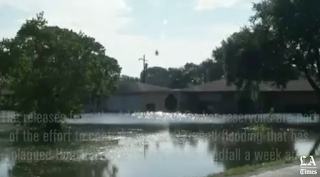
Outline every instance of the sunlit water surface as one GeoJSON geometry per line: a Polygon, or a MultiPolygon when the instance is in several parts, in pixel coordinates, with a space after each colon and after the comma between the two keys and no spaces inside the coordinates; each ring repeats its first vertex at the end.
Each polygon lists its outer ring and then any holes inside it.
{"type": "MultiPolygon", "coordinates": [[[[247,132],[233,128],[199,128],[198,123],[209,123],[222,124],[226,122],[226,117],[214,115],[171,114],[159,112],[158,113],[114,114],[85,114],[81,120],[68,120],[70,131],[74,133],[82,134],[82,140],[62,141],[49,145],[41,145],[31,142],[10,141],[10,135],[15,131],[10,124],[1,124],[0,151],[1,156],[0,169],[0,177],[20,177],[30,176],[53,177],[57,176],[68,177],[106,177],[110,176],[127,177],[182,177],[203,176],[213,173],[218,173],[227,169],[257,162],[262,162],[267,159],[257,159],[255,152],[278,152],[281,156],[294,152],[298,155],[306,155],[317,138],[313,133],[289,130],[275,130],[282,138],[267,139],[262,137],[263,132],[247,139],[237,139],[233,137],[247,132]],[[47,152],[52,160],[36,159],[40,155],[35,152],[47,152]],[[180,123],[181,126],[167,126],[171,123],[180,123]],[[250,160],[244,157],[248,151],[251,155],[250,160]],[[22,157],[24,152],[29,152],[30,157],[22,157]],[[188,127],[182,126],[185,123],[190,123],[188,127]],[[136,124],[138,126],[125,126],[136,124]],[[150,126],[155,124],[162,126],[150,126]],[[54,159],[63,160],[58,162],[54,159]],[[191,125],[195,124],[196,129],[191,125]]],[[[294,120],[315,121],[308,117],[303,119],[296,114],[297,119],[291,119],[292,123],[294,120]]]]}

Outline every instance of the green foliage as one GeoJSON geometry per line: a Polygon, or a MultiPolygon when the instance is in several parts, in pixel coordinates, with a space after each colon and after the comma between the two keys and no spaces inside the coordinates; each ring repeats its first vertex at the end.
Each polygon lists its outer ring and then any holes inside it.
{"type": "Polygon", "coordinates": [[[306,78],[315,91],[320,95],[320,89],[319,85],[320,75],[320,58],[319,54],[320,42],[320,27],[319,23],[320,17],[320,3],[316,1],[290,0],[263,0],[253,6],[255,13],[250,19],[251,25],[242,28],[240,31],[236,32],[221,42],[221,46],[213,50],[212,57],[223,64],[226,79],[228,84],[235,84],[240,91],[246,93],[254,87],[259,86],[261,82],[267,82],[272,83],[280,87],[285,88],[288,81],[302,78],[306,78]]]}
{"type": "Polygon", "coordinates": [[[316,1],[291,0],[277,1],[266,0],[268,1],[263,1],[254,5],[254,9],[256,13],[252,18],[253,25],[262,26],[269,28],[268,32],[273,39],[271,40],[276,41],[277,45],[272,46],[273,51],[278,51],[282,55],[277,59],[278,63],[282,64],[280,69],[279,75],[286,73],[288,69],[294,67],[299,71],[298,73],[306,77],[311,85],[316,91],[320,91],[317,83],[319,80],[320,58],[319,54],[320,40],[319,36],[320,34],[320,26],[319,22],[320,18],[320,2],[316,1]]]}
{"type": "Polygon", "coordinates": [[[217,60],[223,62],[226,73],[226,77],[230,83],[234,83],[240,88],[247,84],[251,84],[252,80],[258,83],[265,81],[273,82],[281,87],[285,87],[287,82],[291,80],[305,77],[316,91],[320,93],[318,82],[320,74],[319,72],[320,64],[319,52],[320,42],[320,26],[319,22],[320,18],[320,2],[316,1],[290,0],[277,1],[269,0],[264,0],[252,6],[256,14],[250,19],[251,26],[243,28],[242,30],[232,35],[222,42],[221,47],[217,48],[213,51],[213,57],[217,60]]]}
{"type": "MultiPolygon", "coordinates": [[[[82,109],[82,99],[89,95],[109,95],[113,90],[119,78],[121,69],[118,64],[116,59],[109,57],[105,54],[105,48],[93,38],[88,36],[81,32],[77,33],[71,30],[57,27],[58,26],[48,26],[43,13],[39,13],[35,18],[28,20],[23,24],[15,37],[11,39],[5,39],[0,42],[0,59],[2,63],[0,73],[3,78],[10,78],[5,87],[14,91],[16,101],[14,109],[22,117],[31,113],[35,113],[41,115],[60,114],[69,117],[81,113],[82,109]]],[[[47,123],[46,127],[51,126],[47,123]]]]}
{"type": "Polygon", "coordinates": [[[122,81],[133,81],[138,82],[141,80],[138,78],[125,75],[121,75],[119,80],[122,81]]]}
{"type": "Polygon", "coordinates": [[[146,80],[148,84],[149,84],[176,89],[179,88],[186,88],[190,84],[197,85],[216,80],[221,79],[223,75],[223,66],[221,62],[216,62],[211,59],[207,59],[198,65],[193,63],[186,63],[183,67],[177,68],[168,68],[168,69],[160,67],[153,67],[147,68],[146,73],[141,73],[141,75],[146,74],[146,80]]]}

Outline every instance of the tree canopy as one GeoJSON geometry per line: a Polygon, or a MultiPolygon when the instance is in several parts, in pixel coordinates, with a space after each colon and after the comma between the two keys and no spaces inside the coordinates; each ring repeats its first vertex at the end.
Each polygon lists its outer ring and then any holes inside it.
{"type": "Polygon", "coordinates": [[[284,87],[289,80],[305,77],[313,88],[319,93],[320,90],[318,84],[320,63],[319,52],[320,42],[319,38],[320,2],[316,1],[290,0],[264,0],[253,5],[253,9],[255,13],[250,19],[251,25],[243,28],[238,32],[235,33],[222,42],[220,47],[216,48],[213,52],[213,57],[217,60],[223,62],[227,80],[241,88],[246,84],[254,81],[258,82],[269,81],[273,82],[279,86],[284,87]]]}
{"type": "MultiPolygon", "coordinates": [[[[221,46],[213,50],[213,57],[224,64],[224,68],[228,82],[237,85],[239,89],[244,89],[248,86],[262,82],[273,82],[280,87],[285,87],[288,81],[295,79],[306,79],[315,91],[320,101],[320,88],[319,84],[320,78],[320,10],[320,1],[292,0],[263,0],[253,5],[253,9],[255,13],[250,19],[251,25],[243,28],[222,41],[221,46]]],[[[320,143],[320,137],[310,151],[310,155],[314,154],[320,143]]]]}
{"type": "Polygon", "coordinates": [[[128,76],[129,75],[121,75],[119,80],[122,81],[132,81],[139,82],[140,80],[140,78],[128,76]]]}
{"type": "Polygon", "coordinates": [[[222,78],[224,73],[222,65],[223,66],[221,62],[217,62],[212,59],[206,59],[198,65],[193,63],[186,63],[183,67],[177,68],[168,68],[168,69],[156,66],[157,67],[151,67],[146,69],[145,73],[142,72],[141,75],[146,73],[146,82],[149,84],[165,87],[176,89],[181,88],[185,88],[189,85],[196,85],[220,79],[222,78]]]}
{"type": "MultiPolygon", "coordinates": [[[[110,94],[115,87],[115,83],[119,80],[121,70],[116,59],[110,57],[105,54],[106,50],[103,46],[93,38],[88,36],[81,32],[78,33],[68,29],[48,25],[43,13],[39,13],[35,18],[26,21],[21,27],[14,38],[8,39],[3,39],[0,43],[0,77],[2,81],[2,85],[6,84],[6,88],[14,91],[16,102],[13,109],[20,115],[23,121],[23,116],[35,113],[38,115],[62,115],[68,117],[82,112],[82,101],[84,97],[93,94],[106,95],[110,94]]],[[[47,127],[53,124],[46,124],[47,127]]]]}

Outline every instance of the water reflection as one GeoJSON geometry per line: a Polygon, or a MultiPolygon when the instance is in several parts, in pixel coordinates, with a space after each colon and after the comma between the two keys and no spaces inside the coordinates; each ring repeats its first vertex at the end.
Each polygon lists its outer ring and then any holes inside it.
{"type": "Polygon", "coordinates": [[[298,131],[279,130],[272,130],[283,139],[276,138],[272,139],[268,138],[266,133],[257,134],[261,137],[253,137],[244,140],[236,137],[249,131],[232,127],[203,127],[199,125],[189,126],[182,126],[150,128],[149,126],[144,126],[132,128],[127,126],[93,125],[72,125],[70,127],[73,133],[80,132],[87,136],[91,134],[97,135],[99,137],[90,137],[91,141],[76,141],[55,143],[50,145],[46,144],[18,142],[13,143],[8,141],[10,132],[4,132],[0,133],[0,157],[10,157],[6,159],[2,158],[0,164],[0,176],[9,177],[35,176],[48,177],[58,176],[67,177],[71,176],[86,177],[113,177],[117,176],[126,177],[152,177],[175,176],[179,177],[190,176],[204,176],[210,173],[218,173],[230,168],[251,164],[266,162],[272,158],[281,158],[286,157],[290,154],[306,155],[304,149],[308,149],[314,144],[315,136],[298,131]],[[34,159],[29,162],[24,159],[13,158],[12,153],[23,152],[48,152],[52,149],[57,151],[52,151],[51,157],[56,157],[61,153],[66,153],[77,154],[70,159],[64,159],[64,161],[52,160],[36,160],[34,159]],[[274,157],[270,157],[270,152],[274,152],[274,157]],[[257,152],[260,152],[260,158],[257,158],[257,152]]]}
{"type": "Polygon", "coordinates": [[[266,132],[254,134],[261,137],[254,139],[250,141],[245,141],[239,136],[244,135],[248,138],[252,132],[249,132],[245,130],[238,130],[237,133],[234,133],[230,130],[220,130],[222,131],[202,132],[191,132],[171,131],[172,143],[176,146],[183,148],[187,144],[196,147],[198,142],[201,140],[205,140],[207,143],[208,151],[212,156],[214,161],[223,164],[224,168],[227,169],[246,165],[250,164],[261,163],[277,159],[289,158],[296,155],[295,145],[295,136],[297,132],[282,130],[284,131],[275,131],[268,136],[266,132]],[[279,137],[273,137],[270,135],[277,136],[279,137]]]}
{"type": "MultiPolygon", "coordinates": [[[[259,122],[270,118],[270,114],[262,114],[256,115],[252,114],[237,116],[233,116],[229,114],[225,115],[211,114],[198,114],[176,113],[154,112],[138,112],[133,114],[127,113],[117,114],[107,113],[103,113],[83,114],[80,119],[71,119],[67,120],[68,123],[77,124],[135,124],[139,123],[148,124],[157,124],[180,123],[213,123],[218,124],[234,122],[239,122],[239,119],[244,119],[251,120],[258,118],[259,122]]],[[[273,114],[273,120],[277,122],[298,123],[316,123],[320,119],[318,115],[310,114],[311,115],[301,114],[273,114]]],[[[13,122],[9,120],[15,117],[15,113],[11,111],[0,111],[0,123],[4,123],[13,122]]]]}
{"type": "Polygon", "coordinates": [[[14,166],[9,170],[8,175],[10,177],[20,177],[31,176],[38,177],[36,176],[47,177],[65,176],[88,177],[116,177],[118,171],[117,167],[111,165],[107,159],[103,161],[85,161],[75,162],[69,163],[71,162],[51,161],[41,161],[29,163],[27,162],[16,162],[14,166]]]}
{"type": "MultiPolygon", "coordinates": [[[[271,132],[281,136],[282,136],[282,140],[269,138],[267,134],[261,133],[256,136],[261,136],[261,141],[235,141],[231,142],[225,141],[225,143],[221,143],[209,142],[209,150],[212,150],[212,154],[214,155],[214,160],[224,165],[225,169],[229,169],[232,168],[246,165],[251,164],[263,163],[271,161],[285,159],[289,160],[291,157],[295,157],[296,153],[294,143],[294,139],[292,138],[293,132],[289,130],[289,132],[285,131],[281,132],[280,131],[276,132],[271,132]]],[[[247,134],[251,134],[248,132],[243,131],[240,133],[247,134]]],[[[233,136],[238,136],[236,135],[230,135],[233,136]]]]}

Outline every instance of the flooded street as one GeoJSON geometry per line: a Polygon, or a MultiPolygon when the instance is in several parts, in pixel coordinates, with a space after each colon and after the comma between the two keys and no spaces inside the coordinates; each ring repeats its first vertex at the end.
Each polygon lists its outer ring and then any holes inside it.
{"type": "MultiPolygon", "coordinates": [[[[314,134],[297,130],[277,129],[263,133],[253,133],[247,130],[227,127],[218,129],[212,128],[195,129],[183,126],[170,126],[159,123],[169,120],[168,116],[160,115],[153,115],[147,119],[138,119],[136,115],[113,114],[104,115],[100,114],[92,117],[85,117],[80,120],[69,121],[63,136],[57,138],[54,144],[34,142],[34,137],[29,137],[29,142],[23,141],[18,136],[14,137],[15,127],[9,124],[1,124],[0,142],[0,177],[22,177],[29,176],[54,177],[58,176],[67,177],[75,176],[80,177],[110,177],[114,176],[121,177],[161,177],[165,176],[180,177],[205,176],[211,173],[220,173],[227,169],[254,163],[268,161],[264,154],[275,153],[274,158],[282,158],[291,155],[305,155],[311,148],[316,138],[314,134]],[[66,135],[68,133],[72,136],[66,135]]],[[[195,115],[187,117],[181,114],[180,118],[173,114],[176,119],[195,120],[202,120],[195,115]]],[[[28,138],[28,132],[24,135],[28,138]]],[[[271,161],[273,157],[269,157],[271,161]]]]}

